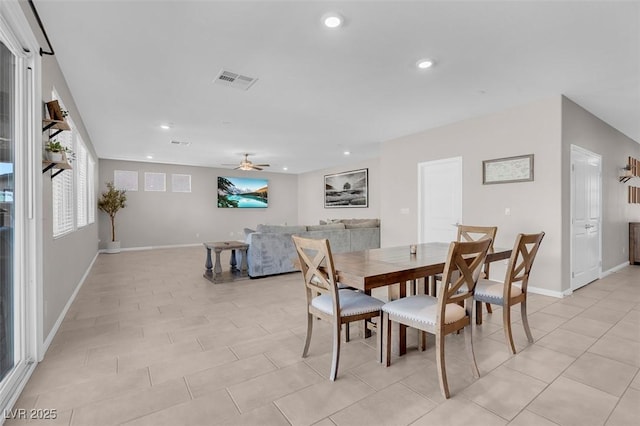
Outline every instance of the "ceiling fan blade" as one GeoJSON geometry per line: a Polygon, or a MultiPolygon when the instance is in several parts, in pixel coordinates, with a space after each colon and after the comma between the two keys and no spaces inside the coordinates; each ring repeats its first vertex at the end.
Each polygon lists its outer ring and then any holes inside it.
{"type": "Polygon", "coordinates": [[[231,163],[224,163],[220,165],[225,166],[237,166],[237,163],[229,164],[231,163]]]}
{"type": "Polygon", "coordinates": [[[238,167],[234,167],[233,170],[237,170],[242,168],[242,166],[236,166],[238,167]]]}
{"type": "Polygon", "coordinates": [[[263,170],[262,168],[255,165],[253,165],[252,168],[254,170],[263,170]]]}
{"type": "Polygon", "coordinates": [[[270,167],[270,165],[268,164],[255,164],[255,166],[264,167],[270,167]]]}

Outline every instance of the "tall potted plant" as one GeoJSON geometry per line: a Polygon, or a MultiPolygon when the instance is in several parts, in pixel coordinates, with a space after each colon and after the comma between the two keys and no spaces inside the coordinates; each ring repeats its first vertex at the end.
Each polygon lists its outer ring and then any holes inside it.
{"type": "Polygon", "coordinates": [[[111,224],[111,241],[107,243],[106,253],[120,253],[120,241],[116,241],[115,226],[115,219],[117,212],[121,209],[126,207],[126,191],[122,190],[116,189],[113,182],[106,182],[107,191],[102,193],[100,198],[98,201],[98,209],[109,215],[111,224]]]}

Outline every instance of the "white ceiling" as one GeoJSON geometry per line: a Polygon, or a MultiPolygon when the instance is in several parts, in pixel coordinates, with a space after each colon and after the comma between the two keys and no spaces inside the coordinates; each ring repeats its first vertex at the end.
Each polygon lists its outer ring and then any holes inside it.
{"type": "Polygon", "coordinates": [[[363,1],[319,2],[227,1],[82,1],[34,0],[60,64],[99,157],[217,167],[224,163],[239,163],[243,152],[253,153],[252,161],[271,164],[270,171],[296,173],[340,165],[379,155],[379,143],[411,133],[557,95],[565,95],[628,136],[640,142],[640,2],[503,2],[363,1]],[[221,86],[212,82],[222,68],[260,79],[247,91],[221,86]],[[328,11],[338,11],[347,19],[344,27],[333,31],[321,26],[321,17],[328,11]],[[436,58],[437,67],[419,72],[414,63],[422,57],[436,58]],[[171,139],[190,142],[189,147],[171,145],[171,139]],[[172,130],[162,131],[159,124],[173,122],[172,130]],[[350,159],[342,155],[345,149],[352,152],[350,159]]]}

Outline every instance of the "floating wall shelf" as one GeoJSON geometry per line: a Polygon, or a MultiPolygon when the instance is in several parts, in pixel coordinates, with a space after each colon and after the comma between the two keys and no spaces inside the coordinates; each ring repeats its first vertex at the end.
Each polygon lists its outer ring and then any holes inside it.
{"type": "Polygon", "coordinates": [[[634,177],[640,177],[640,160],[634,158],[629,155],[627,165],[621,169],[621,173],[619,177],[619,182],[625,183],[634,177]]]}
{"type": "Polygon", "coordinates": [[[43,160],[42,165],[43,163],[43,173],[55,168],[56,172],[52,172],[51,178],[56,176],[65,170],[69,170],[73,168],[68,162],[65,155],[62,162],[54,162],[47,160],[43,160]]]}
{"type": "Polygon", "coordinates": [[[57,100],[53,100],[46,103],[47,108],[50,118],[43,119],[43,132],[51,129],[55,129],[56,131],[50,134],[49,138],[53,137],[65,130],[71,130],[70,126],[65,120],[63,113],[57,100]]]}

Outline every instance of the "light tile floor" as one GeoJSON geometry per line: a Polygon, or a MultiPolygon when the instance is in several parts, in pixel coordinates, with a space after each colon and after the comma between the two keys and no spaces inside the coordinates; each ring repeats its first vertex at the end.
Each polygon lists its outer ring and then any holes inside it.
{"type": "MultiPolygon", "coordinates": [[[[447,362],[452,398],[445,401],[439,392],[433,347],[423,353],[410,346],[407,356],[395,358],[388,369],[375,362],[375,337],[363,341],[359,330],[352,330],[352,341],[342,345],[340,370],[337,382],[327,381],[331,359],[331,335],[327,324],[317,323],[308,359],[300,358],[305,330],[304,297],[299,274],[214,285],[202,277],[205,250],[195,247],[100,255],[41,364],[36,369],[14,409],[57,409],[57,419],[38,422],[49,425],[268,425],[532,425],[640,425],[640,267],[629,267],[591,284],[562,300],[530,294],[529,319],[536,342],[528,345],[516,310],[513,316],[518,355],[510,355],[505,344],[499,307],[478,327],[474,327],[474,347],[482,378],[473,379],[465,354],[462,334],[446,337],[447,362]]],[[[6,425],[26,423],[11,418],[6,425]]]]}

